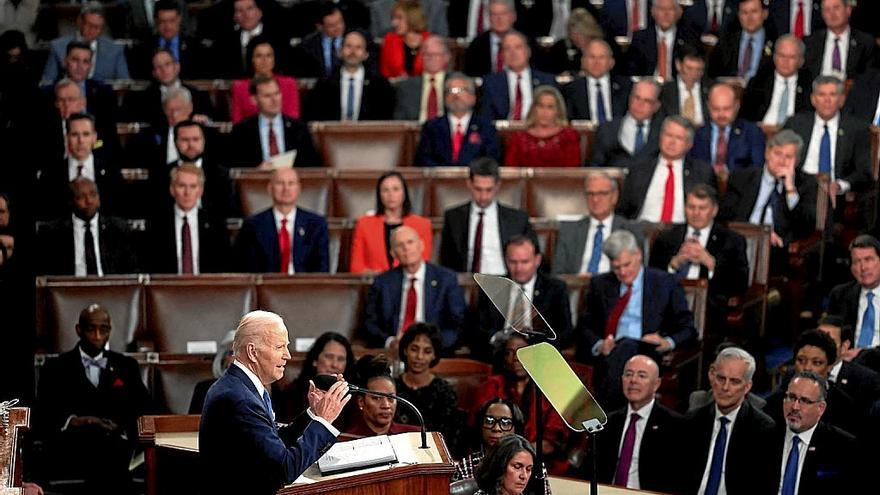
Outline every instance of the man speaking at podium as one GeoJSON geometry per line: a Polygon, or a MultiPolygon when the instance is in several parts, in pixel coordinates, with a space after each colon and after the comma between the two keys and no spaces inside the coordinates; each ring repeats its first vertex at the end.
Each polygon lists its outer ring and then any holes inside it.
{"type": "Polygon", "coordinates": [[[200,454],[204,469],[205,494],[273,494],[284,485],[293,482],[333,444],[339,432],[331,425],[350,398],[347,384],[341,379],[326,392],[319,391],[311,382],[308,396],[310,421],[294,445],[287,446],[282,439],[293,437],[276,425],[268,391],[269,385],[282,377],[286,363],[290,358],[288,332],[280,316],[267,311],[253,311],[243,317],[235,333],[233,344],[234,362],[208,391],[202,413],[199,434],[200,454]]]}

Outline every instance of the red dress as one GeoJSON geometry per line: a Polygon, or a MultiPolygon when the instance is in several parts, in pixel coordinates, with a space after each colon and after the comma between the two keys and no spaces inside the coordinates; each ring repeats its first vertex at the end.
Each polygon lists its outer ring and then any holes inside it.
{"type": "MultiPolygon", "coordinates": [[[[413,63],[413,70],[408,73],[405,67],[405,55],[404,51],[409,49],[405,44],[404,37],[393,32],[388,32],[384,38],[382,48],[380,54],[380,72],[383,77],[388,78],[393,78],[405,76],[418,76],[422,74],[423,66],[422,56],[420,50],[415,56],[413,63]]],[[[423,42],[432,34],[426,31],[422,33],[423,42]]]]}
{"type": "Polygon", "coordinates": [[[577,167],[581,165],[580,135],[573,129],[567,126],[555,135],[548,138],[538,138],[533,136],[526,131],[518,131],[512,134],[506,145],[504,165],[508,166],[523,167],[577,167]]]}

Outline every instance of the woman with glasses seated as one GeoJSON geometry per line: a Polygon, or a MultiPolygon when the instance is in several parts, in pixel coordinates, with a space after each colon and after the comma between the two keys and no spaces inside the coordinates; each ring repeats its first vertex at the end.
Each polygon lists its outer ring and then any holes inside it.
{"type": "Polygon", "coordinates": [[[489,452],[477,470],[476,477],[478,488],[474,495],[514,495],[531,494],[535,491],[529,487],[535,459],[535,450],[529,441],[518,435],[510,435],[499,441],[489,452]]]}
{"type": "MultiPolygon", "coordinates": [[[[397,405],[396,400],[380,396],[357,394],[356,403],[360,412],[345,433],[355,437],[363,437],[395,434],[414,431],[420,431],[420,427],[402,424],[394,421],[397,405]]],[[[358,360],[356,367],[358,377],[356,385],[374,392],[396,395],[397,391],[395,381],[391,376],[389,360],[383,355],[372,356],[368,355],[358,360]]]]}
{"type": "MultiPolygon", "coordinates": [[[[477,425],[479,442],[471,453],[456,463],[452,481],[474,478],[478,467],[484,459],[488,451],[506,437],[514,435],[522,435],[524,431],[524,419],[522,411],[515,403],[507,399],[497,397],[484,403],[477,414],[477,425]]],[[[544,491],[545,495],[551,494],[546,467],[544,473],[544,491]]]]}

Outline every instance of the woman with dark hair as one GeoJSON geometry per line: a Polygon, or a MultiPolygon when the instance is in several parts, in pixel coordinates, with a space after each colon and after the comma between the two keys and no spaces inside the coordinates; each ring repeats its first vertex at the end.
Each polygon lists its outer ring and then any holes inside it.
{"type": "Polygon", "coordinates": [[[390,245],[391,233],[402,224],[411,227],[418,233],[424,244],[424,259],[429,262],[432,251],[432,232],[430,219],[412,213],[412,206],[408,188],[404,178],[399,172],[391,171],[381,175],[377,182],[375,213],[362,216],[357,220],[353,235],[349,272],[353,273],[372,272],[383,272],[397,265],[391,254],[390,245]]]}
{"type": "MultiPolygon", "coordinates": [[[[275,382],[272,393],[274,408],[279,421],[291,421],[308,408],[307,396],[309,388],[309,381],[319,374],[342,374],[348,382],[353,380],[355,359],[350,343],[346,337],[338,333],[332,332],[326,332],[317,338],[315,342],[306,354],[300,374],[288,387],[282,388],[275,382]]],[[[337,423],[342,422],[347,415],[343,414],[337,419],[337,423]]]]}
{"type": "Polygon", "coordinates": [[[535,451],[530,442],[521,436],[514,434],[502,438],[489,452],[477,469],[476,478],[479,489],[474,495],[520,495],[528,492],[527,488],[532,475],[535,455],[535,451]]]}
{"type": "MultiPolygon", "coordinates": [[[[259,35],[251,39],[246,48],[246,59],[249,63],[250,71],[253,76],[261,75],[271,77],[277,81],[282,97],[282,114],[291,118],[299,118],[300,110],[298,83],[293,77],[278,74],[276,70],[276,49],[267,37],[259,35]]],[[[258,109],[249,89],[251,78],[237,80],[232,83],[231,90],[232,105],[231,110],[231,119],[234,124],[251,117],[257,115],[258,109]]]]}
{"type": "MultiPolygon", "coordinates": [[[[362,437],[394,434],[415,431],[421,431],[419,427],[397,423],[394,419],[397,406],[396,400],[385,397],[370,395],[360,394],[355,398],[360,414],[344,432],[352,436],[362,437]]],[[[390,373],[390,363],[384,355],[372,356],[368,355],[361,358],[357,363],[357,385],[372,391],[377,392],[396,395],[396,384],[390,373]]]]}
{"type": "Polygon", "coordinates": [[[423,62],[420,50],[423,43],[430,35],[422,8],[417,0],[399,0],[392,9],[392,24],[393,30],[385,35],[380,55],[380,72],[383,77],[390,78],[421,75],[423,62]]]}
{"type": "MultiPolygon", "coordinates": [[[[422,412],[428,431],[441,431],[451,451],[456,452],[458,425],[462,419],[457,407],[458,401],[456,392],[446,380],[435,375],[432,371],[439,361],[439,351],[442,347],[442,339],[439,329],[434,325],[420,322],[410,325],[401,338],[398,349],[400,360],[405,366],[405,370],[396,380],[398,395],[412,402],[422,412]]],[[[407,408],[402,408],[397,411],[397,422],[419,426],[418,420],[414,413],[407,408]]]]}

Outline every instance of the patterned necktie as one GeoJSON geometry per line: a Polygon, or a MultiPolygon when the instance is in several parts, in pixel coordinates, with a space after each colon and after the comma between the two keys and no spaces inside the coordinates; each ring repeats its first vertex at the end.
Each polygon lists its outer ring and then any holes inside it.
{"type": "Polygon", "coordinates": [[[604,239],[603,232],[604,225],[600,223],[596,227],[596,231],[594,235],[592,250],[587,271],[592,274],[598,273],[600,263],[602,255],[602,248],[604,239]]]}
{"type": "Polygon", "coordinates": [[[720,486],[725,455],[727,436],[727,423],[729,423],[729,419],[725,417],[719,418],[720,423],[720,427],[716,437],[709,474],[704,495],[717,495],[720,486]]]}
{"type": "Polygon", "coordinates": [[[668,63],[667,58],[667,50],[666,35],[661,36],[658,42],[657,65],[657,76],[664,80],[668,80],[667,67],[668,63]]]}
{"type": "Polygon", "coordinates": [[[435,83],[435,79],[433,75],[429,79],[430,88],[428,92],[428,95],[426,107],[426,120],[430,120],[436,118],[438,114],[438,98],[435,83]]]}
{"type": "Polygon", "coordinates": [[[418,278],[412,277],[411,276],[409,288],[408,287],[405,303],[404,319],[399,330],[399,335],[403,335],[409,327],[414,322],[416,317],[417,295],[415,286],[418,278]]]}
{"type": "Polygon", "coordinates": [[[793,31],[795,36],[800,39],[803,39],[805,34],[805,28],[804,24],[805,20],[804,13],[804,6],[802,1],[799,1],[797,7],[797,11],[796,11],[794,27],[793,31]]]}
{"type": "Polygon", "coordinates": [[[746,78],[749,73],[751,69],[752,58],[753,54],[753,46],[752,48],[753,39],[750,35],[746,41],[746,45],[742,56],[742,60],[740,65],[740,69],[738,73],[738,77],[746,78]]]}
{"type": "Polygon", "coordinates": [[[777,111],[777,115],[776,124],[780,126],[784,124],[788,116],[788,113],[790,96],[789,84],[788,79],[785,79],[783,85],[784,83],[784,88],[781,96],[779,102],[779,106],[777,111]]]}
{"type": "Polygon", "coordinates": [[[797,482],[797,477],[799,458],[799,448],[800,438],[796,435],[792,437],[792,446],[786,463],[781,491],[781,495],[794,495],[797,482]]]}
{"type": "Polygon", "coordinates": [[[827,123],[826,122],[820,144],[818,172],[827,174],[831,174],[831,149],[830,136],[827,123]]]}
{"type": "Polygon", "coordinates": [[[605,332],[604,336],[606,337],[616,335],[619,322],[631,298],[633,289],[632,284],[627,284],[625,293],[621,297],[612,309],[606,322],[605,332]]]}
{"type": "Polygon", "coordinates": [[[523,104],[523,96],[521,84],[522,80],[522,75],[517,73],[513,111],[511,115],[511,120],[522,120],[523,104]]]}
{"type": "Polygon", "coordinates": [[[673,217],[675,194],[675,180],[672,161],[667,161],[666,165],[667,169],[667,176],[664,188],[664,196],[660,219],[661,222],[668,223],[672,221],[673,217]]]}
{"type": "Polygon", "coordinates": [[[291,258],[291,241],[290,234],[287,228],[288,219],[284,218],[281,221],[281,226],[278,232],[280,258],[278,271],[281,273],[288,273],[288,270],[291,258]]]}
{"type": "Polygon", "coordinates": [[[728,142],[726,136],[725,128],[718,128],[718,136],[716,142],[716,152],[713,166],[715,170],[716,174],[720,174],[727,168],[726,163],[728,142]]]}
{"type": "Polygon", "coordinates": [[[866,297],[867,301],[866,308],[863,314],[857,348],[868,348],[872,346],[875,329],[875,310],[873,304],[874,295],[873,292],[867,292],[866,297]]]}
{"type": "Polygon", "coordinates": [[[483,226],[483,222],[485,211],[481,209],[478,213],[478,220],[474,236],[473,251],[471,273],[479,273],[481,268],[481,254],[482,248],[483,226]]]}
{"type": "Polygon", "coordinates": [[[605,108],[605,102],[601,84],[598,80],[596,83],[596,119],[597,123],[602,124],[607,121],[607,116],[605,108]]]}
{"type": "Polygon", "coordinates": [[[271,121],[269,121],[268,137],[269,157],[273,157],[279,154],[279,148],[277,138],[275,131],[274,123],[271,121]]]}
{"type": "Polygon", "coordinates": [[[97,264],[97,257],[94,244],[94,238],[91,229],[91,225],[89,221],[86,221],[84,227],[85,227],[84,238],[84,254],[86,266],[86,271],[87,275],[98,275],[97,264]]]}
{"type": "Polygon", "coordinates": [[[349,76],[348,81],[348,88],[346,108],[345,119],[346,120],[350,121],[354,120],[355,91],[354,82],[354,78],[349,76]]]}
{"type": "Polygon", "coordinates": [[[186,215],[184,215],[182,219],[181,236],[181,274],[194,274],[193,268],[192,242],[190,229],[186,215]]]}
{"type": "Polygon", "coordinates": [[[695,104],[695,100],[693,96],[693,88],[688,89],[682,107],[681,115],[686,119],[692,123],[694,123],[696,117],[695,104]]]}
{"type": "Polygon", "coordinates": [[[839,47],[840,38],[835,36],[834,42],[834,46],[832,54],[832,70],[836,72],[842,72],[842,66],[840,46],[839,47]]]}
{"type": "Polygon", "coordinates": [[[629,424],[625,433],[622,447],[619,456],[617,468],[614,480],[614,485],[625,487],[627,486],[629,473],[633,457],[636,433],[636,424],[641,418],[638,413],[632,412],[629,424]]]}
{"type": "Polygon", "coordinates": [[[463,135],[462,124],[460,120],[456,126],[453,136],[452,143],[452,164],[458,164],[461,150],[463,143],[463,135]]]}
{"type": "Polygon", "coordinates": [[[632,154],[637,154],[644,147],[645,141],[645,136],[643,131],[644,121],[636,121],[636,133],[634,147],[634,153],[632,154]]]}

